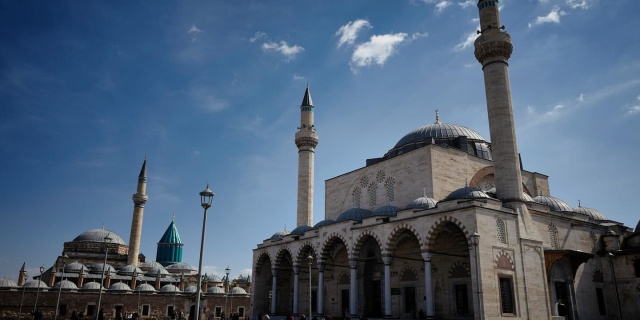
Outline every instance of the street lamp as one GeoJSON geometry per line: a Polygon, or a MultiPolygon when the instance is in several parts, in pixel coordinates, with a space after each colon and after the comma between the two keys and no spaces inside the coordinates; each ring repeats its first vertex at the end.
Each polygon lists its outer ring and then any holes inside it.
{"type": "Polygon", "coordinates": [[[614,255],[610,252],[606,255],[609,257],[609,260],[611,268],[613,280],[616,296],[616,300],[619,314],[619,318],[622,319],[622,315],[620,301],[618,290],[617,281],[614,268],[613,259],[614,255]]]}
{"type": "Polygon", "coordinates": [[[480,235],[475,231],[470,237],[471,244],[474,248],[476,276],[476,282],[478,306],[478,310],[479,318],[482,319],[482,302],[481,304],[482,292],[480,282],[480,275],[479,271],[480,267],[479,261],[478,248],[480,235]]]}
{"type": "Polygon", "coordinates": [[[207,209],[211,207],[212,200],[215,195],[209,188],[209,184],[208,183],[206,189],[199,193],[201,200],[201,205],[204,210],[204,214],[203,221],[201,242],[199,262],[198,271],[198,281],[196,291],[196,302],[195,309],[196,315],[193,320],[200,320],[200,300],[202,280],[202,265],[204,244],[206,229],[207,209]]]}
{"type": "Polygon", "coordinates": [[[106,268],[107,263],[108,251],[109,247],[108,246],[110,242],[111,244],[112,238],[110,237],[110,233],[109,233],[103,238],[105,245],[105,257],[101,275],[101,285],[99,295],[99,297],[96,310],[96,315],[95,320],[99,320],[100,308],[101,304],[101,300],[104,283],[105,268],[106,268]]]}
{"type": "Polygon", "coordinates": [[[34,315],[34,319],[35,317],[35,313],[36,311],[39,294],[40,284],[42,281],[42,276],[45,269],[43,265],[39,268],[40,272],[40,276],[38,280],[38,284],[36,297],[34,305],[34,311],[33,309],[34,315]]]}
{"type": "MultiPolygon", "coordinates": [[[[23,305],[25,290],[26,288],[25,283],[27,282],[23,283],[23,291],[21,300],[20,304],[18,320],[22,319],[21,318],[22,307],[23,305]]],[[[28,276],[26,272],[26,270],[24,276],[25,282],[28,276]]]]}
{"type": "Polygon", "coordinates": [[[310,254],[307,258],[308,265],[309,271],[309,318],[307,319],[312,319],[312,279],[311,268],[313,260],[313,258],[310,254]]]}
{"type": "MultiPolygon", "coordinates": [[[[226,286],[225,291],[226,295],[225,293],[225,317],[228,315],[227,310],[227,300],[229,292],[229,278],[230,270],[229,265],[225,270],[226,275],[225,282],[225,286],[226,286]]],[[[260,318],[259,320],[261,320],[260,318]]]]}
{"type": "Polygon", "coordinates": [[[67,255],[63,255],[62,259],[63,265],[62,273],[60,282],[59,283],[59,289],[56,307],[56,312],[54,318],[54,320],[56,320],[59,312],[59,307],[61,294],[62,286],[62,282],[64,279],[64,273],[66,265],[65,266],[66,261],[69,257],[67,255]]]}

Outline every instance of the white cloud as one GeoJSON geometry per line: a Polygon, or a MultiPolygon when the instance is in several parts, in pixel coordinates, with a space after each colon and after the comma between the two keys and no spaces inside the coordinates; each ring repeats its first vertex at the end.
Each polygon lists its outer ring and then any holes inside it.
{"type": "Polygon", "coordinates": [[[355,72],[354,68],[368,66],[375,63],[381,66],[385,63],[388,58],[395,53],[398,46],[407,39],[407,33],[397,33],[395,34],[373,35],[369,41],[358,45],[353,53],[350,65],[352,66],[352,70],[355,72]]]}
{"type": "Polygon", "coordinates": [[[454,2],[443,0],[422,0],[424,3],[429,4],[435,4],[435,13],[438,14],[442,13],[446,8],[454,4],[452,3],[454,2]]]}
{"type": "Polygon", "coordinates": [[[187,31],[187,33],[192,35],[192,41],[196,41],[199,36],[200,33],[202,33],[202,29],[201,31],[195,24],[187,31]]]}
{"type": "Polygon", "coordinates": [[[532,106],[527,106],[527,113],[531,114],[535,113],[535,108],[532,106]]]}
{"type": "Polygon", "coordinates": [[[296,55],[304,51],[303,47],[296,45],[290,46],[284,41],[280,41],[280,44],[272,42],[263,43],[262,47],[263,51],[267,52],[271,51],[272,52],[280,52],[285,56],[287,61],[295,59],[296,55]]]}
{"type": "Polygon", "coordinates": [[[295,74],[293,76],[293,80],[303,80],[306,78],[303,76],[299,76],[295,74]]]}
{"type": "Polygon", "coordinates": [[[584,95],[582,92],[577,99],[577,101],[582,102],[584,101],[584,95]]]}
{"type": "Polygon", "coordinates": [[[627,113],[629,115],[631,115],[640,114],[640,105],[636,105],[631,107],[630,107],[627,113]]]}
{"type": "Polygon", "coordinates": [[[453,47],[453,51],[456,52],[460,52],[469,47],[473,45],[475,40],[479,35],[476,30],[475,30],[465,36],[461,42],[457,44],[453,47]]]}
{"type": "Polygon", "coordinates": [[[367,20],[363,19],[359,19],[357,20],[348,22],[346,25],[341,26],[335,34],[336,36],[340,36],[337,46],[339,48],[344,44],[353,44],[357,37],[359,32],[365,28],[369,29],[373,27],[367,20]]]}
{"type": "Polygon", "coordinates": [[[248,275],[252,275],[252,269],[250,268],[245,268],[247,269],[242,269],[239,271],[239,275],[247,276],[248,275]]]}
{"type": "Polygon", "coordinates": [[[573,9],[581,9],[585,10],[590,8],[592,6],[591,5],[590,1],[582,0],[567,0],[566,3],[567,5],[573,9]]]}
{"type": "Polygon", "coordinates": [[[552,10],[548,15],[544,16],[538,16],[534,22],[528,24],[529,29],[531,27],[546,23],[554,23],[559,24],[560,22],[560,17],[566,15],[566,12],[561,10],[558,6],[554,6],[552,10]]]}
{"type": "Polygon", "coordinates": [[[195,156],[199,156],[201,153],[201,151],[197,150],[195,150],[191,153],[195,156]]]}
{"type": "Polygon", "coordinates": [[[421,38],[428,37],[429,35],[428,31],[423,33],[413,33],[411,36],[410,40],[415,40],[421,38]]]}
{"type": "Polygon", "coordinates": [[[476,6],[477,2],[472,0],[468,0],[463,2],[458,2],[458,5],[464,9],[464,8],[476,6]]]}
{"type": "Polygon", "coordinates": [[[266,38],[267,34],[263,32],[259,31],[258,31],[254,34],[255,35],[248,40],[253,43],[254,42],[261,39],[266,38]]]}
{"type": "Polygon", "coordinates": [[[188,94],[195,103],[197,107],[205,111],[210,112],[215,112],[223,110],[227,108],[227,102],[217,97],[208,87],[197,85],[191,85],[188,91],[188,94]]]}

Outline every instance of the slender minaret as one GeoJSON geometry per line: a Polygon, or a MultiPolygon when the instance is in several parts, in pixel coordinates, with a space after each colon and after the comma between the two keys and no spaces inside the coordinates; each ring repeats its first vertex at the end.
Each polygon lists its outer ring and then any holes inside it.
{"type": "Polygon", "coordinates": [[[138,266],[138,261],[139,249],[142,225],[144,206],[148,199],[146,192],[147,175],[146,168],[146,156],[139,175],[137,188],[137,192],[133,195],[132,199],[134,203],[134,208],[131,229],[127,264],[131,265],[138,266]]]}
{"type": "Polygon", "coordinates": [[[481,34],[475,41],[475,56],[482,65],[483,70],[491,141],[491,148],[494,167],[494,176],[497,196],[506,206],[511,207],[520,215],[520,230],[525,232],[522,236],[533,236],[537,233],[533,230],[532,221],[523,199],[522,179],[516,137],[508,68],[508,60],[512,52],[513,48],[509,34],[503,31],[504,27],[500,22],[498,0],[480,0],[477,5],[479,10],[481,34]]]}
{"type": "Polygon", "coordinates": [[[26,269],[26,262],[24,262],[21,268],[19,273],[18,284],[20,286],[24,285],[24,284],[26,281],[27,274],[26,269]]]}
{"type": "Polygon", "coordinates": [[[298,175],[297,221],[297,226],[312,226],[313,220],[313,196],[314,174],[314,150],[318,143],[318,136],[314,126],[314,108],[311,98],[308,83],[301,106],[301,118],[300,127],[295,136],[295,143],[299,150],[298,175]]]}

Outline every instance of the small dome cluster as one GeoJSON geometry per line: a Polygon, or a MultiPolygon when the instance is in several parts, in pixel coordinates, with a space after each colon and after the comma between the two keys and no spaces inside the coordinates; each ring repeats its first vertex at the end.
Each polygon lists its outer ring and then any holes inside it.
{"type": "Polygon", "coordinates": [[[78,288],[75,283],[72,282],[68,280],[63,280],[61,281],[56,283],[52,288],[58,290],[58,289],[67,290],[77,290],[78,288]]]}
{"type": "Polygon", "coordinates": [[[167,284],[167,285],[162,286],[159,291],[159,292],[164,293],[179,293],[181,292],[177,286],[171,284],[167,284]]]}
{"type": "Polygon", "coordinates": [[[551,212],[552,211],[563,212],[571,212],[572,210],[570,206],[565,202],[557,198],[549,196],[540,195],[536,197],[535,196],[534,201],[537,203],[550,207],[551,212]]]}

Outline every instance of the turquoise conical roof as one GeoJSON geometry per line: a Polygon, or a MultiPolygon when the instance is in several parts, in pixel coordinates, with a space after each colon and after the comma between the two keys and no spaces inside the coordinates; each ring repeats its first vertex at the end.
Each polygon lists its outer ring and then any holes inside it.
{"type": "Polygon", "coordinates": [[[177,244],[182,244],[178,231],[174,222],[173,220],[158,243],[177,244]]]}

